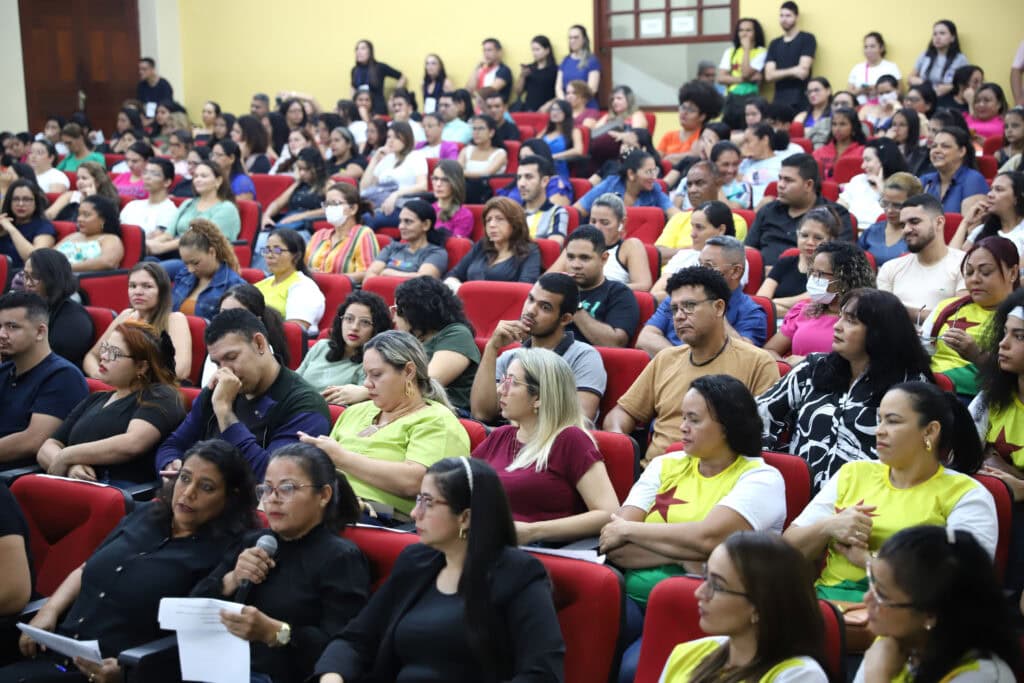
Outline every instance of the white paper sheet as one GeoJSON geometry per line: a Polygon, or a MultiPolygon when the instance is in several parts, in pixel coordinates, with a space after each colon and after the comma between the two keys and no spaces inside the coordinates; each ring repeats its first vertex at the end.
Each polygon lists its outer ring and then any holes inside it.
{"type": "Polygon", "coordinates": [[[529,552],[564,557],[586,561],[598,564],[605,564],[606,556],[598,553],[598,551],[590,549],[579,549],[549,548],[530,546],[520,546],[521,549],[529,552]]]}
{"type": "Polygon", "coordinates": [[[163,598],[160,603],[158,618],[162,629],[177,631],[182,679],[207,683],[248,683],[250,679],[250,654],[249,643],[231,634],[220,621],[220,610],[240,613],[243,605],[237,603],[205,598],[163,598]]]}
{"type": "Polygon", "coordinates": [[[37,643],[49,649],[69,657],[79,657],[95,663],[101,663],[103,658],[100,652],[97,640],[87,641],[81,641],[63,636],[18,622],[17,627],[29,636],[37,643]]]}

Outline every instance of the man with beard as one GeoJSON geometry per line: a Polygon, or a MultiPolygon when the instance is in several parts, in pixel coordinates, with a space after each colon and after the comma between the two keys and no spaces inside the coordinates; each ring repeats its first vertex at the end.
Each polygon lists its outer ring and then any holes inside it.
{"type": "Polygon", "coordinates": [[[906,307],[911,319],[918,323],[926,319],[938,302],[954,296],[966,294],[961,267],[965,252],[947,246],[944,240],[945,219],[941,202],[929,194],[919,194],[906,199],[900,211],[900,220],[903,224],[903,236],[909,253],[884,263],[877,276],[877,288],[895,294],[906,307]]]}
{"type": "Polygon", "coordinates": [[[562,356],[572,370],[576,380],[577,393],[584,415],[591,421],[595,420],[607,381],[607,375],[600,356],[593,347],[578,340],[565,328],[572,322],[579,307],[579,291],[574,279],[563,273],[548,273],[541,276],[529,292],[520,319],[499,322],[485,348],[472,386],[470,402],[473,417],[486,423],[494,423],[499,416],[497,383],[504,377],[514,354],[510,352],[498,353],[504,348],[517,342],[528,348],[546,348],[562,356]]]}
{"type": "Polygon", "coordinates": [[[779,13],[779,22],[784,34],[771,42],[767,52],[764,73],[764,81],[775,83],[774,102],[788,105],[798,110],[807,107],[805,91],[811,74],[816,50],[816,39],[813,34],[800,31],[797,25],[799,10],[796,2],[788,1],[781,5],[779,13]]]}
{"type": "Polygon", "coordinates": [[[604,267],[609,255],[606,248],[604,234],[591,224],[580,227],[570,235],[565,250],[567,272],[573,278],[580,290],[580,305],[568,329],[580,340],[591,345],[610,347],[628,347],[639,323],[639,305],[632,291],[623,283],[605,278],[604,267]]]}
{"type": "Polygon", "coordinates": [[[664,453],[669,445],[681,438],[682,400],[694,379],[705,375],[724,374],[737,378],[756,396],[772,386],[779,378],[778,366],[769,353],[728,334],[726,323],[726,308],[732,294],[725,278],[712,268],[697,266],[682,269],[669,279],[667,286],[675,331],[685,345],[663,350],[657,354],[604,420],[604,430],[630,434],[639,427],[652,423],[653,433],[643,464],[664,453]]]}

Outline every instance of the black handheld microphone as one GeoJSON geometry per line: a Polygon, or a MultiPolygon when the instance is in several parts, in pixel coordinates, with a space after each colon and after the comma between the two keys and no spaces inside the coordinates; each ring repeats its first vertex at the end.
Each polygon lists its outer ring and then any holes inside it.
{"type": "MultiPolygon", "coordinates": [[[[274,557],[278,549],[278,543],[275,537],[269,533],[259,537],[254,547],[262,549],[268,554],[270,558],[274,557]]],[[[251,582],[247,579],[243,579],[240,583],[235,595],[235,602],[244,603],[252,587],[251,582]]]]}

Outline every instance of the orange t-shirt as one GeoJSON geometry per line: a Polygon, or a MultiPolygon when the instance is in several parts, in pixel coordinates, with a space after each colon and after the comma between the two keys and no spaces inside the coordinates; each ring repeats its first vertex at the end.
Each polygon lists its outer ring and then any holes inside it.
{"type": "Polygon", "coordinates": [[[678,154],[688,152],[698,140],[700,136],[700,129],[685,139],[679,138],[682,129],[666,132],[660,140],[657,146],[657,151],[663,155],[678,154]]]}

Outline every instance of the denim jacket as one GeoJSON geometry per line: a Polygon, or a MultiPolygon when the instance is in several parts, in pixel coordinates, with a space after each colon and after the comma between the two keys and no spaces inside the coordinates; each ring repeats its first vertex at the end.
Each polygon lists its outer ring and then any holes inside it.
{"type": "MultiPolygon", "coordinates": [[[[210,320],[218,313],[218,303],[222,295],[229,289],[235,285],[247,282],[241,276],[230,268],[226,263],[222,263],[209,284],[198,296],[194,311],[194,315],[210,320]]],[[[183,301],[188,298],[197,285],[199,279],[183,267],[178,273],[173,283],[172,296],[172,310],[178,311],[183,301]]]]}

